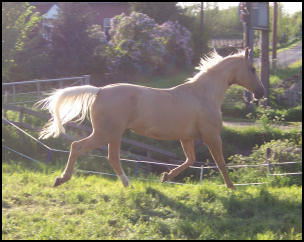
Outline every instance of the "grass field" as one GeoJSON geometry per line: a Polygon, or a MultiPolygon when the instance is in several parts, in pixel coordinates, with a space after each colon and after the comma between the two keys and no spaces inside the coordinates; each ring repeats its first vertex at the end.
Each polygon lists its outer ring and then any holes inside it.
{"type": "Polygon", "coordinates": [[[163,184],[156,182],[131,180],[135,189],[124,189],[119,181],[115,178],[107,178],[96,175],[76,175],[68,183],[56,188],[52,188],[52,182],[61,171],[39,164],[33,164],[30,170],[21,165],[11,162],[2,164],[2,239],[302,239],[302,186],[280,187],[254,186],[238,187],[236,191],[229,191],[224,187],[206,181],[200,186],[163,184]]]}

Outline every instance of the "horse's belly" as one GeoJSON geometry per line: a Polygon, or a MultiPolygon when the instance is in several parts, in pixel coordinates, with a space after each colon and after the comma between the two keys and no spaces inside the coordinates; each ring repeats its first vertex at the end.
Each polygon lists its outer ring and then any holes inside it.
{"type": "Polygon", "coordinates": [[[145,136],[156,139],[165,140],[177,140],[182,139],[197,138],[198,134],[197,130],[195,130],[195,128],[191,123],[191,122],[184,124],[180,124],[176,122],[175,123],[173,119],[170,123],[164,123],[164,119],[162,122],[152,122],[150,121],[152,120],[141,123],[134,123],[130,129],[136,133],[145,136]]]}
{"type": "Polygon", "coordinates": [[[149,98],[146,96],[139,101],[134,118],[129,128],[138,134],[157,139],[166,140],[175,140],[187,138],[193,138],[196,134],[196,124],[195,126],[196,117],[195,113],[193,109],[185,106],[182,102],[178,102],[173,99],[167,95],[154,95],[158,97],[149,98]]]}

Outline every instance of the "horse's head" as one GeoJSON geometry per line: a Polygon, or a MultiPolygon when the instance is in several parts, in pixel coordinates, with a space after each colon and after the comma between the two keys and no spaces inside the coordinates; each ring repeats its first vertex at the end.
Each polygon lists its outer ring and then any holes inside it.
{"type": "Polygon", "coordinates": [[[259,99],[263,97],[264,93],[264,87],[262,83],[258,77],[255,69],[250,61],[249,56],[249,48],[247,47],[245,51],[245,55],[242,59],[240,66],[237,67],[237,74],[235,77],[235,82],[240,85],[244,87],[248,90],[253,93],[255,98],[259,99]]]}

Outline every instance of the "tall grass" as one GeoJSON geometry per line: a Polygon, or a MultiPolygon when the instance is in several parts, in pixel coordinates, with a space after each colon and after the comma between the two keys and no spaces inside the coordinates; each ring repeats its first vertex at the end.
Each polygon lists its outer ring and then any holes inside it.
{"type": "Polygon", "coordinates": [[[297,186],[276,188],[266,186],[252,187],[238,187],[236,191],[229,191],[224,187],[205,181],[201,186],[164,184],[146,181],[131,180],[135,189],[124,189],[119,181],[115,178],[109,178],[93,175],[86,176],[76,175],[67,183],[57,188],[51,188],[53,178],[60,173],[57,168],[51,169],[43,169],[43,165],[35,171],[11,161],[3,164],[2,169],[3,176],[2,181],[2,239],[302,239],[302,188],[297,186]]]}

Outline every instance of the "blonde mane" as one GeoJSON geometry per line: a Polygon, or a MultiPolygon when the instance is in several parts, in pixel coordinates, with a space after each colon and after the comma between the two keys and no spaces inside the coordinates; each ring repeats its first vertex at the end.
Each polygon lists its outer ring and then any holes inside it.
{"type": "Polygon", "coordinates": [[[201,59],[199,65],[194,69],[201,71],[206,72],[210,69],[216,65],[224,59],[225,58],[221,56],[216,52],[215,48],[213,51],[208,54],[203,56],[201,59]]]}
{"type": "Polygon", "coordinates": [[[195,76],[187,79],[186,81],[191,82],[193,82],[198,79],[194,77],[197,77],[199,74],[199,76],[204,73],[216,66],[221,62],[227,58],[244,56],[244,51],[239,51],[238,53],[224,57],[223,57],[217,53],[215,49],[214,49],[206,55],[204,55],[201,59],[199,64],[195,69],[200,71],[195,76]]]}

